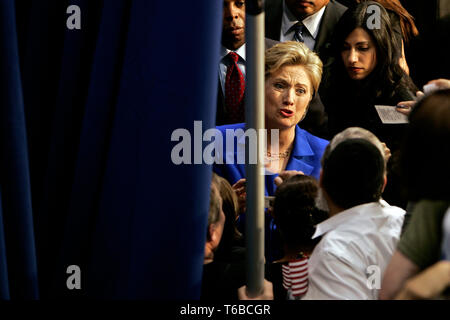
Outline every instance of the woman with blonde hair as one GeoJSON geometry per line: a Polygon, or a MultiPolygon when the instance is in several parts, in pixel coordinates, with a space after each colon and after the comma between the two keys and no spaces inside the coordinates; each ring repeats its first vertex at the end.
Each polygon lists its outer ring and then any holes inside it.
{"type": "MultiPolygon", "coordinates": [[[[276,45],[266,51],[265,58],[265,121],[267,148],[265,156],[266,177],[265,182],[265,196],[273,196],[276,188],[275,179],[279,176],[284,177],[291,174],[300,172],[318,179],[321,167],[320,160],[328,141],[317,137],[300,128],[298,124],[303,120],[307,112],[309,104],[319,88],[322,74],[322,63],[317,55],[309,49],[303,43],[293,42],[284,42],[276,45]],[[273,131],[279,134],[276,142],[271,140],[273,131]],[[279,149],[275,154],[269,151],[279,149]]],[[[239,198],[240,204],[245,205],[245,164],[238,160],[241,158],[240,151],[245,144],[245,136],[236,137],[227,133],[245,129],[245,123],[228,125],[218,127],[225,139],[223,145],[224,149],[223,158],[214,165],[214,171],[229,181],[239,198]],[[226,140],[231,136],[234,141],[234,149],[232,154],[225,152],[226,140]]],[[[267,213],[266,222],[266,249],[274,228],[272,218],[267,213]]],[[[243,226],[245,215],[241,214],[238,225],[243,226]]],[[[273,257],[266,255],[266,259],[270,261],[273,257]]]]}

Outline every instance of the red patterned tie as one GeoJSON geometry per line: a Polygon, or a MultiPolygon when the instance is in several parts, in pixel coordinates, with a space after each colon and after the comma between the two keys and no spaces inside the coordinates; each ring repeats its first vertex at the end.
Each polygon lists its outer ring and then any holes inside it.
{"type": "Polygon", "coordinates": [[[226,77],[225,82],[225,101],[230,117],[231,123],[239,123],[245,121],[245,112],[243,100],[245,87],[245,80],[243,75],[237,64],[239,57],[235,52],[230,52],[228,55],[229,59],[231,62],[227,69],[226,77]]]}

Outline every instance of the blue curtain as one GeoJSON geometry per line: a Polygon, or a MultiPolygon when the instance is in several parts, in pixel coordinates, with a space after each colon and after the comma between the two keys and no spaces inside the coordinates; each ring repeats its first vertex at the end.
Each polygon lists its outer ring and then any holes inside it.
{"type": "Polygon", "coordinates": [[[0,139],[0,189],[1,193],[0,212],[0,273],[0,298],[5,299],[19,297],[25,299],[38,299],[37,267],[31,201],[31,192],[23,96],[21,83],[14,3],[10,1],[1,1],[0,6],[0,31],[1,39],[0,50],[1,78],[0,139]]]}
{"type": "Polygon", "coordinates": [[[1,1],[2,115],[0,197],[0,299],[75,298],[140,299],[199,299],[200,292],[211,170],[207,165],[173,165],[171,158],[171,133],[178,128],[184,128],[192,132],[195,119],[203,121],[203,130],[214,127],[217,72],[219,55],[222,1],[169,2],[141,0],[76,1],[42,0],[23,1],[1,1]],[[67,8],[71,4],[81,8],[81,30],[66,29],[67,8]],[[81,290],[68,290],[66,268],[75,264],[81,268],[81,290]]]}

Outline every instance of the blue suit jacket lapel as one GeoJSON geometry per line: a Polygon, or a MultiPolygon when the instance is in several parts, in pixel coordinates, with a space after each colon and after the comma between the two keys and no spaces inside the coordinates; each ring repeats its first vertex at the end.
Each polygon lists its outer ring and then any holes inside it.
{"type": "Polygon", "coordinates": [[[294,143],[294,147],[292,151],[292,155],[287,165],[285,170],[295,170],[302,171],[306,175],[310,175],[314,169],[313,165],[308,164],[309,160],[304,158],[314,156],[314,153],[309,143],[304,131],[297,126],[296,127],[296,133],[294,143]]]}

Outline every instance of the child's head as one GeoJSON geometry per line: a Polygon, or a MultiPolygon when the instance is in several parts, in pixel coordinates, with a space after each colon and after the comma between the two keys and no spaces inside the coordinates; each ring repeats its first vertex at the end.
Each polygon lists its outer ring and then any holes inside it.
{"type": "Polygon", "coordinates": [[[236,225],[236,221],[238,217],[237,213],[238,207],[238,200],[236,194],[227,180],[213,173],[213,183],[216,185],[222,199],[222,210],[224,213],[226,218],[221,242],[217,250],[216,254],[217,258],[226,257],[230,254],[235,241],[240,240],[242,236],[237,229],[236,225]]]}
{"type": "Polygon", "coordinates": [[[279,229],[286,247],[292,250],[301,250],[312,249],[317,241],[311,239],[315,229],[315,225],[326,219],[328,217],[326,213],[317,209],[315,202],[319,189],[317,181],[312,177],[304,175],[295,175],[284,182],[276,189],[273,211],[275,222],[279,229]]]}

